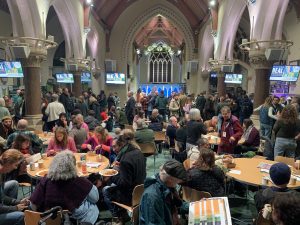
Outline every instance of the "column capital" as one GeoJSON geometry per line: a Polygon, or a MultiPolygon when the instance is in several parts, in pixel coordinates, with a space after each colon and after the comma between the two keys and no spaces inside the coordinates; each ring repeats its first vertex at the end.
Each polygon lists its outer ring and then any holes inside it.
{"type": "Polygon", "coordinates": [[[43,55],[33,55],[35,56],[30,56],[27,58],[21,59],[22,66],[25,67],[33,67],[40,68],[41,66],[41,61],[42,63],[45,59],[45,56],[43,55]]]}
{"type": "Polygon", "coordinates": [[[251,66],[255,69],[270,69],[272,65],[272,63],[266,59],[264,52],[265,51],[259,50],[251,50],[249,53],[249,61],[251,66]]]}

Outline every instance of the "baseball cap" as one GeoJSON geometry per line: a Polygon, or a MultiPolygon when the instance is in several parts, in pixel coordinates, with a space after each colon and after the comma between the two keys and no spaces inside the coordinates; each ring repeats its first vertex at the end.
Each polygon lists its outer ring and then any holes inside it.
{"type": "Polygon", "coordinates": [[[168,161],[163,165],[163,169],[167,172],[166,173],[171,176],[185,181],[186,179],[187,181],[187,173],[182,163],[181,163],[173,159],[168,161]]]}

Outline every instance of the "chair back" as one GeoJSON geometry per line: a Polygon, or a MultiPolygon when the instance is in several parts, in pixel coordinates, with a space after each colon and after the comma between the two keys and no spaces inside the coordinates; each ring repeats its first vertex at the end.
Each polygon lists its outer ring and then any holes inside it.
{"type": "Polygon", "coordinates": [[[263,219],[263,214],[261,210],[258,214],[254,224],[257,225],[272,225],[275,224],[271,221],[273,220],[268,220],[264,218],[263,219]]]}
{"type": "Polygon", "coordinates": [[[134,129],[132,125],[126,124],[124,126],[125,129],[128,129],[134,132],[134,129]]]}
{"type": "Polygon", "coordinates": [[[187,159],[183,162],[184,167],[186,170],[190,169],[190,159],[189,158],[187,159]]]}
{"type": "MultiPolygon", "coordinates": [[[[41,219],[41,214],[42,213],[29,210],[25,210],[24,213],[24,217],[25,225],[35,225],[39,224],[39,220],[41,219]]],[[[46,220],[46,224],[44,225],[56,225],[61,224],[62,220],[61,215],[59,212],[57,216],[55,219],[52,219],[50,218],[46,220]]]]}
{"type": "Polygon", "coordinates": [[[280,162],[284,163],[293,167],[295,162],[294,158],[290,158],[281,156],[276,156],[275,159],[276,162],[280,162]]]}
{"type": "Polygon", "coordinates": [[[156,153],[156,146],[154,142],[151,142],[147,143],[138,143],[138,144],[141,149],[141,151],[143,154],[152,155],[156,153]]]}
{"type": "Polygon", "coordinates": [[[154,131],[155,142],[156,141],[162,141],[162,142],[166,140],[166,135],[164,131],[154,131]]]}
{"type": "Polygon", "coordinates": [[[208,192],[200,191],[184,186],[182,186],[183,196],[183,200],[184,200],[188,202],[192,202],[201,200],[203,198],[210,198],[212,197],[210,193],[208,192]]]}
{"type": "Polygon", "coordinates": [[[138,205],[134,207],[133,206],[132,217],[132,224],[134,225],[138,225],[139,223],[139,205],[138,205]]]}
{"type": "Polygon", "coordinates": [[[132,194],[132,207],[134,207],[140,204],[140,202],[142,195],[144,191],[144,184],[142,184],[135,186],[135,187],[132,194]]]}

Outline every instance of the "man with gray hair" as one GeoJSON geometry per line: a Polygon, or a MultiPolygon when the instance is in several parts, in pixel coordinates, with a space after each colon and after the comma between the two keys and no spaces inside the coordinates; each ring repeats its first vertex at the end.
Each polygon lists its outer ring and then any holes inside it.
{"type": "Polygon", "coordinates": [[[135,108],[136,102],[133,96],[133,92],[131,91],[129,91],[127,95],[128,96],[128,100],[127,100],[125,108],[125,112],[128,122],[129,125],[132,125],[133,123],[135,108]]]}
{"type": "Polygon", "coordinates": [[[0,121],[2,121],[2,118],[7,116],[11,116],[9,111],[6,107],[5,104],[5,100],[2,98],[0,98],[0,121]]]}
{"type": "Polygon", "coordinates": [[[137,129],[134,135],[135,135],[135,139],[137,143],[150,143],[154,142],[154,131],[148,128],[145,123],[144,119],[138,119],[136,123],[137,125],[137,129]]]}
{"type": "Polygon", "coordinates": [[[45,111],[45,114],[48,116],[47,125],[46,127],[48,131],[52,131],[53,127],[54,127],[56,122],[59,118],[59,116],[61,113],[65,113],[65,109],[63,104],[59,102],[58,101],[59,96],[57,94],[53,94],[52,96],[53,102],[49,103],[45,111]]]}
{"type": "Polygon", "coordinates": [[[155,224],[179,224],[178,213],[178,207],[183,214],[188,212],[189,203],[183,202],[176,190],[176,185],[183,182],[187,180],[187,173],[182,163],[172,159],[166,162],[160,169],[159,174],[155,174],[155,178],[146,178],[144,185],[144,192],[142,196],[139,211],[140,209],[140,216],[139,223],[140,225],[155,224]]]}

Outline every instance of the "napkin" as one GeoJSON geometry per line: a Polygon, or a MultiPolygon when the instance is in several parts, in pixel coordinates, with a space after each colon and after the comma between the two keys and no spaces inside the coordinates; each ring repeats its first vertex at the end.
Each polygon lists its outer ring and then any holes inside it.
{"type": "Polygon", "coordinates": [[[101,164],[102,163],[94,162],[88,162],[86,163],[87,167],[89,167],[96,168],[100,166],[101,164]]]}
{"type": "Polygon", "coordinates": [[[229,173],[240,175],[241,173],[241,171],[239,170],[230,170],[229,173]]]}

